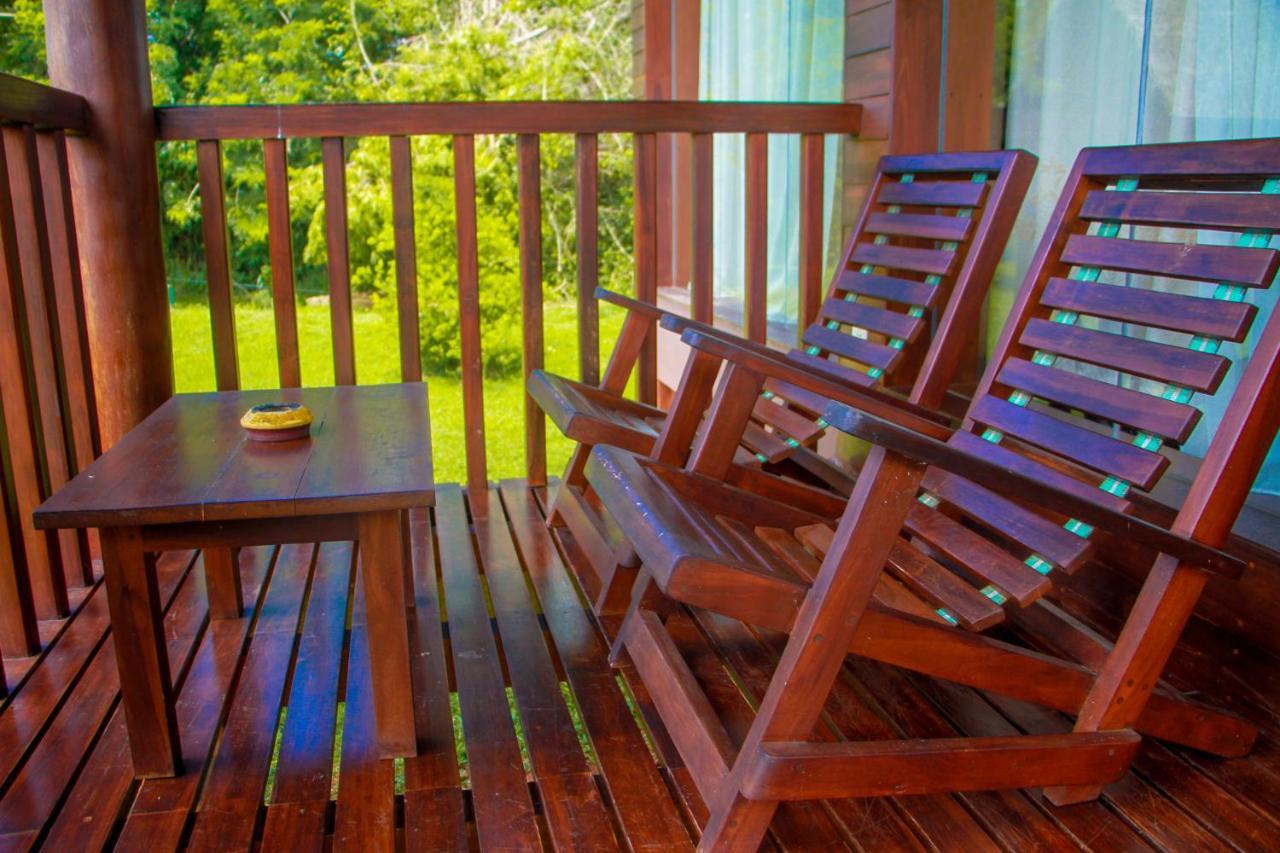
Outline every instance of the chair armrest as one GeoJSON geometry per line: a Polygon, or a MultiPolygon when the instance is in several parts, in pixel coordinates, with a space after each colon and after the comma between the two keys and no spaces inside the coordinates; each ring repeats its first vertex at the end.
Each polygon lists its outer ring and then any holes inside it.
{"type": "Polygon", "coordinates": [[[610,290],[606,288],[598,286],[593,294],[599,300],[605,301],[634,313],[656,320],[669,315],[668,312],[652,304],[635,299],[610,290]]]}
{"type": "Polygon", "coordinates": [[[1204,570],[1236,579],[1251,565],[1221,550],[1173,532],[1143,519],[1114,510],[945,443],[937,438],[840,403],[829,404],[823,419],[837,429],[908,457],[962,476],[1003,496],[1071,516],[1112,534],[1126,537],[1136,543],[1196,565],[1204,570]]]}
{"type": "Polygon", "coordinates": [[[783,355],[769,348],[712,329],[687,327],[681,337],[685,343],[719,358],[738,364],[764,377],[783,381],[831,400],[874,413],[895,423],[899,423],[914,431],[944,439],[951,434],[951,421],[946,416],[881,389],[843,383],[795,364],[783,355]]]}

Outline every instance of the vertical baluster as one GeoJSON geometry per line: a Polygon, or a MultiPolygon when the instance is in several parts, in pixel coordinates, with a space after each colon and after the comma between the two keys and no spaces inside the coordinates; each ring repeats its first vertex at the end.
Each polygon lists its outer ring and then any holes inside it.
{"type": "Polygon", "coordinates": [[[397,299],[402,381],[421,381],[422,375],[416,266],[415,225],[413,198],[411,142],[406,136],[392,136],[390,140],[390,148],[397,299]]]}
{"type": "Polygon", "coordinates": [[[344,140],[340,137],[329,137],[322,140],[326,235],[335,381],[338,385],[355,385],[356,379],[349,265],[344,140]]]}
{"type": "MultiPolygon", "coordinates": [[[[657,300],[657,148],[655,134],[638,132],[635,136],[635,213],[634,236],[636,291],[637,299],[655,305],[657,300]]],[[[656,403],[656,335],[650,334],[642,345],[638,361],[637,396],[641,402],[652,404],[656,403]]]]}
{"type": "Polygon", "coordinates": [[[693,193],[692,236],[692,289],[691,298],[692,318],[702,323],[712,323],[714,318],[713,267],[714,260],[713,203],[714,180],[713,157],[713,135],[709,133],[694,133],[692,137],[692,189],[693,193]]]}
{"type": "Polygon", "coordinates": [[[468,490],[471,497],[473,513],[486,506],[487,482],[480,319],[478,300],[478,275],[474,136],[457,134],[454,138],[455,196],[459,289],[461,352],[465,445],[468,490]]]}
{"type": "Polygon", "coordinates": [[[801,141],[800,175],[799,258],[800,297],[797,334],[802,337],[805,329],[817,319],[823,295],[822,277],[825,236],[823,229],[823,205],[824,137],[819,134],[803,134],[801,141]]]}
{"type": "Polygon", "coordinates": [[[767,290],[768,280],[767,257],[768,232],[767,209],[768,179],[768,135],[761,133],[747,133],[746,137],[745,240],[746,259],[745,267],[744,324],[747,337],[753,341],[764,343],[767,336],[767,290]]]}
{"type": "MultiPolygon", "coordinates": [[[[521,278],[524,375],[526,379],[531,371],[543,368],[544,346],[542,291],[542,259],[540,161],[539,135],[522,133],[518,138],[519,245],[521,278]]],[[[544,485],[546,481],[545,415],[527,392],[524,396],[525,417],[526,474],[529,485],[544,485]]]]}
{"type": "Polygon", "coordinates": [[[207,284],[213,341],[216,383],[218,390],[234,390],[240,388],[236,347],[234,309],[224,195],[224,183],[219,140],[199,140],[197,144],[197,161],[201,202],[202,226],[206,258],[207,284]]]}
{"type": "Polygon", "coordinates": [[[67,612],[65,586],[56,558],[57,540],[47,533],[35,530],[29,518],[43,497],[39,465],[35,391],[27,365],[26,313],[5,146],[0,144],[0,402],[3,406],[5,437],[11,480],[0,479],[5,490],[12,487],[14,493],[5,495],[5,517],[12,560],[0,562],[0,602],[4,602],[0,620],[0,644],[7,653],[20,656],[38,653],[40,643],[36,623],[36,613],[50,618],[67,612]]]}
{"type": "Polygon", "coordinates": [[[53,285],[53,298],[56,308],[67,402],[66,416],[70,425],[74,467],[78,471],[88,466],[101,450],[96,413],[96,402],[87,336],[87,330],[64,131],[41,131],[36,139],[46,214],[53,285]]]}
{"type": "MultiPolygon", "coordinates": [[[[62,487],[72,475],[71,454],[65,414],[67,403],[64,393],[58,323],[53,307],[53,287],[46,212],[36,146],[35,130],[29,125],[4,129],[4,141],[8,150],[10,183],[28,323],[30,367],[35,383],[44,467],[45,486],[50,494],[62,487]]],[[[58,566],[68,587],[84,585],[93,581],[86,537],[73,530],[57,531],[60,558],[58,566]]]]}
{"type": "Polygon", "coordinates": [[[264,143],[264,162],[269,246],[279,379],[281,387],[299,387],[301,382],[291,230],[287,162],[287,142],[283,139],[266,139],[264,143]]]}
{"type": "Polygon", "coordinates": [[[584,133],[576,135],[576,214],[578,334],[579,344],[580,379],[584,384],[597,385],[600,380],[598,303],[594,295],[598,282],[598,139],[597,135],[584,133]]]}

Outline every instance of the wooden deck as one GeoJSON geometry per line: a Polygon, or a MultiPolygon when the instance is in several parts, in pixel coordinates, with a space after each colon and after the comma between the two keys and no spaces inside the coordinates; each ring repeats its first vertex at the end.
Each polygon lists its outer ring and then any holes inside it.
{"type": "MultiPolygon", "coordinates": [[[[316,849],[579,848],[689,848],[705,811],[636,680],[606,662],[608,626],[593,623],[565,566],[581,557],[571,540],[550,535],[542,523],[546,494],[514,480],[487,494],[488,516],[456,487],[442,487],[436,509],[415,521],[416,671],[420,756],[400,762],[374,757],[367,655],[352,546],[346,543],[246,550],[241,562],[248,607],[242,619],[209,623],[198,554],[168,552],[159,560],[170,662],[177,683],[187,774],[138,784],[132,780],[101,585],[75,595],[72,618],[41,624],[48,643],[42,658],[6,661],[14,692],[0,712],[0,843],[4,848],[87,849],[316,849]],[[465,758],[455,746],[455,721],[460,721],[465,758]]],[[[779,809],[768,843],[779,848],[944,849],[1276,849],[1280,795],[1280,671],[1274,661],[1197,625],[1173,668],[1177,682],[1265,724],[1265,733],[1252,757],[1228,762],[1147,742],[1133,772],[1097,802],[1059,810],[1022,791],[791,805],[779,809]]],[[[1063,728],[1066,718],[851,659],[818,733],[823,738],[931,737],[1063,728]]],[[[781,641],[704,614],[673,617],[671,629],[718,710],[741,736],[781,641]]],[[[1066,604],[1105,631],[1113,621],[1083,598],[1066,604]]],[[[1117,612],[1133,589],[1118,574],[1113,582],[1117,612]]]]}

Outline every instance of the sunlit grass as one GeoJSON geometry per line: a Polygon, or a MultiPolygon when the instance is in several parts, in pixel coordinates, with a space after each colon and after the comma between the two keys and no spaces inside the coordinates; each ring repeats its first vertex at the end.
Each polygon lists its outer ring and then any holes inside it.
{"type": "MultiPolygon", "coordinates": [[[[525,475],[523,381],[519,375],[489,378],[485,382],[485,421],[489,479],[494,480],[525,475]]],[[[466,481],[461,381],[457,376],[428,376],[434,468],[438,483],[466,481]]],[[[204,305],[182,304],[171,308],[176,388],[179,392],[214,390],[215,384],[208,309],[204,305]]],[[[237,305],[236,330],[241,387],[249,390],[278,387],[274,321],[271,308],[237,305]]],[[[368,310],[354,313],[357,379],[362,385],[400,381],[397,322],[391,312],[368,310]]],[[[333,381],[332,347],[328,306],[299,306],[298,319],[302,379],[305,386],[330,385],[333,381]]],[[[574,377],[578,376],[577,315],[572,303],[549,303],[544,307],[545,361],[549,370],[574,377]]],[[[560,474],[573,446],[548,423],[547,436],[548,470],[553,475],[560,474]]],[[[601,305],[602,368],[621,324],[621,313],[601,305]]]]}

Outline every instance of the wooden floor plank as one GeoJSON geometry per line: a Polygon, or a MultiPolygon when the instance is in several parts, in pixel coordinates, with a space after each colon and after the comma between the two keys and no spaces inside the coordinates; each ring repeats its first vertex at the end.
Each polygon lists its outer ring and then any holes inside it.
{"type": "MultiPolygon", "coordinates": [[[[923,845],[909,823],[890,799],[867,798],[860,800],[839,800],[826,804],[856,844],[866,849],[887,850],[923,849],[923,845]]],[[[765,690],[775,661],[761,642],[741,623],[703,612],[693,612],[693,616],[732,670],[752,701],[758,703],[765,690]]],[[[977,823],[949,797],[920,798],[923,812],[929,815],[941,814],[937,829],[924,837],[961,845],[968,850],[995,849],[989,838],[977,823]]],[[[831,727],[825,722],[815,728],[814,740],[836,741],[831,727]]],[[[894,737],[886,727],[877,735],[868,730],[866,726],[853,734],[861,739],[894,737]]],[[[841,725],[857,725],[848,718],[853,715],[839,708],[827,710],[828,722],[834,709],[841,725]]]]}
{"type": "Polygon", "coordinates": [[[635,848],[675,849],[690,846],[691,840],[657,766],[650,758],[642,734],[632,722],[631,713],[607,662],[608,649],[586,612],[530,491],[520,482],[504,482],[500,491],[515,539],[539,600],[550,633],[554,639],[572,693],[578,705],[602,775],[625,835],[635,848]]]}
{"type": "Polygon", "coordinates": [[[353,545],[345,543],[323,543],[318,553],[293,676],[286,705],[278,762],[268,819],[275,804],[326,803],[330,795],[334,735],[337,713],[339,680],[347,615],[348,593],[352,581],[353,545]]]}
{"type": "Polygon", "coordinates": [[[252,839],[274,743],[281,701],[295,645],[297,624],[313,559],[314,545],[281,546],[272,579],[261,606],[234,694],[228,698],[231,707],[206,780],[190,842],[191,850],[220,850],[247,847],[252,839]]]}
{"type": "MultiPolygon", "coordinates": [[[[170,653],[170,664],[177,691],[176,709],[181,735],[185,772],[181,777],[134,782],[123,713],[118,707],[44,842],[51,849],[71,849],[77,846],[99,847],[107,840],[127,796],[132,799],[127,826],[138,814],[180,809],[185,820],[219,720],[226,693],[256,601],[257,592],[269,566],[272,549],[246,549],[241,562],[246,613],[244,618],[210,623],[190,657],[190,663],[181,681],[177,680],[186,658],[170,653]]],[[[206,619],[208,608],[204,577],[198,562],[183,589],[191,589],[191,618],[206,619]]],[[[165,840],[148,834],[147,845],[176,846],[178,836],[165,840]]],[[[126,828],[116,848],[129,849],[142,839],[133,839],[126,828]]],[[[181,598],[170,609],[166,622],[173,622],[182,604],[181,598]]],[[[178,626],[166,624],[167,637],[182,636],[178,626]]]]}
{"type": "MultiPolygon", "coordinates": [[[[53,816],[64,792],[75,780],[86,758],[86,751],[94,742],[117,703],[119,686],[114,645],[108,641],[99,645],[65,703],[59,708],[0,799],[0,834],[40,831],[53,816]]],[[[165,627],[171,666],[181,666],[200,627],[202,616],[198,596],[201,590],[185,582],[191,574],[185,571],[170,580],[178,589],[167,597],[165,627]]],[[[181,555],[173,566],[176,574],[191,563],[181,555]]]]}
{"type": "MultiPolygon", "coordinates": [[[[19,686],[0,712],[0,780],[8,780],[68,691],[75,686],[77,678],[108,634],[109,622],[105,592],[99,584],[79,612],[43,656],[25,682],[19,686]]],[[[178,583],[186,574],[194,557],[191,552],[170,552],[157,562],[157,576],[163,600],[170,601],[178,583]]]]}
{"type": "Polygon", "coordinates": [[[436,496],[436,517],[452,657],[468,758],[477,832],[482,846],[501,845],[516,849],[540,849],[541,843],[505,689],[501,666],[490,625],[485,596],[476,564],[461,490],[441,487],[436,496]]]}
{"type": "Polygon", "coordinates": [[[434,550],[434,535],[430,511],[424,508],[409,513],[409,540],[415,591],[413,619],[410,632],[418,754],[405,759],[404,831],[407,849],[438,850],[466,849],[469,843],[464,801],[454,737],[448,668],[440,604],[441,594],[434,550]]]}
{"type": "Polygon", "coordinates": [[[490,494],[491,515],[473,521],[477,546],[523,728],[534,776],[541,790],[544,812],[553,844],[559,849],[608,850],[618,846],[607,811],[597,790],[570,715],[517,553],[495,488],[490,494]]]}
{"type": "MultiPolygon", "coordinates": [[[[394,767],[392,760],[380,758],[377,744],[369,666],[368,634],[365,624],[353,625],[348,661],[347,686],[333,843],[334,851],[393,851],[395,847],[394,767]]],[[[363,603],[362,588],[358,581],[355,607],[359,610],[363,603]]]]}
{"type": "MultiPolygon", "coordinates": [[[[176,684],[186,775],[136,784],[132,779],[101,587],[77,593],[83,605],[68,619],[40,625],[50,643],[0,712],[0,801],[0,849],[96,849],[118,832],[117,849],[176,850],[190,834],[191,846],[221,849],[260,845],[262,849],[495,849],[513,846],[513,835],[494,817],[494,775],[501,774],[520,803],[515,845],[684,849],[705,811],[644,690],[629,667],[609,668],[606,641],[617,620],[598,624],[587,612],[564,562],[582,558],[570,536],[557,542],[543,524],[544,497],[518,480],[486,494],[489,515],[472,529],[461,490],[446,488],[438,519],[428,509],[413,514],[409,539],[414,564],[413,681],[420,755],[405,761],[402,831],[397,828],[394,764],[376,757],[362,608],[349,600],[352,544],[324,545],[310,575],[312,545],[288,547],[270,577],[270,549],[249,549],[241,565],[247,617],[206,623],[203,576],[188,572],[191,554],[164,554],[159,565],[172,670],[186,675],[176,684]],[[449,697],[451,665],[462,697],[473,794],[460,788],[449,697]],[[328,800],[338,698],[345,709],[337,804],[328,800]],[[263,788],[282,703],[287,707],[270,807],[263,808],[263,788]],[[526,779],[507,706],[509,694],[520,711],[532,770],[526,779]],[[562,688],[579,711],[594,762],[582,756],[562,688]],[[492,747],[478,732],[499,731],[508,764],[495,766],[492,747]],[[653,759],[627,701],[652,723],[653,759]],[[348,604],[354,605],[351,636],[343,643],[348,604]]],[[[1108,787],[1101,802],[1055,810],[1030,791],[838,801],[781,811],[764,849],[849,845],[861,849],[1204,849],[1269,850],[1280,826],[1280,749],[1276,666],[1195,625],[1169,678],[1175,686],[1224,703],[1263,725],[1255,754],[1225,761],[1164,744],[1146,744],[1125,780],[1108,787]]],[[[1057,714],[851,658],[818,726],[818,739],[1001,734],[1062,730],[1069,720],[1057,714]]],[[[694,623],[676,619],[673,632],[710,697],[738,733],[768,678],[784,639],[699,612],[694,623]]],[[[1104,633],[1115,626],[1094,601],[1073,611],[1104,633]]],[[[1122,606],[1133,584],[1122,579],[1103,601],[1122,606]]]]}

